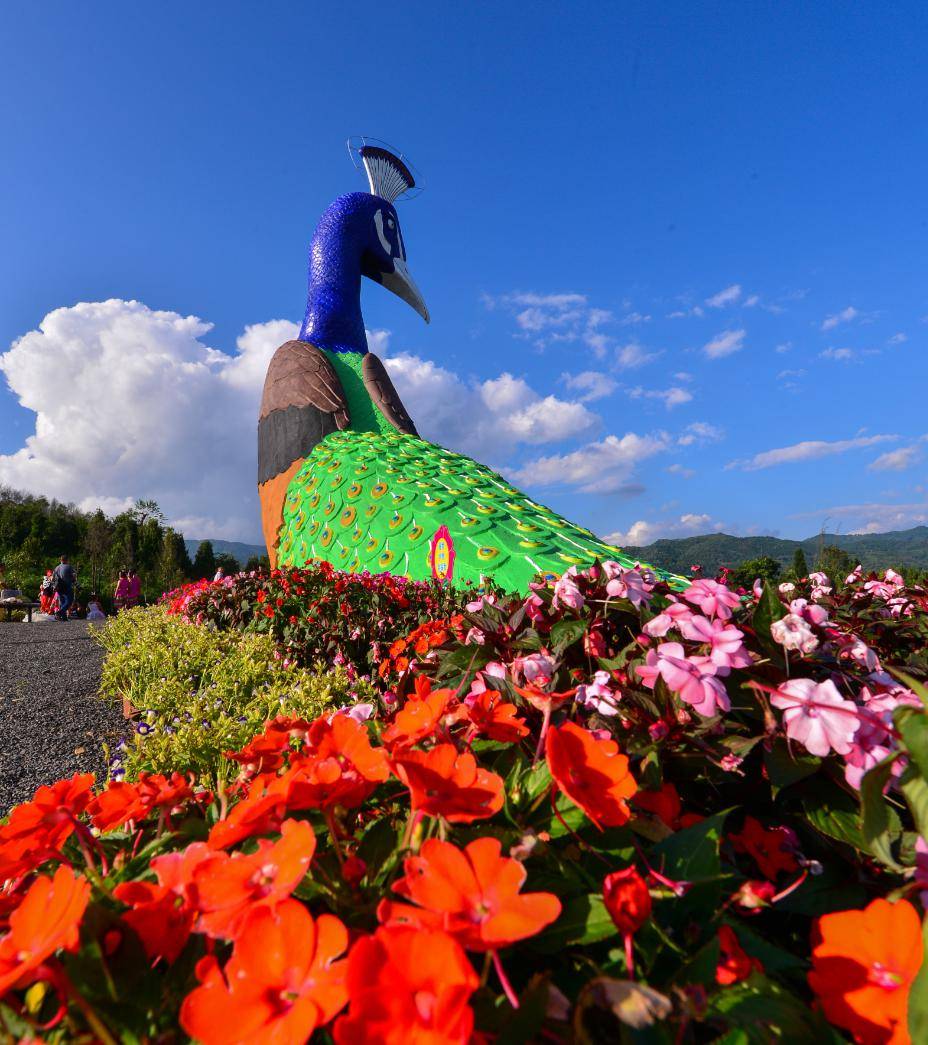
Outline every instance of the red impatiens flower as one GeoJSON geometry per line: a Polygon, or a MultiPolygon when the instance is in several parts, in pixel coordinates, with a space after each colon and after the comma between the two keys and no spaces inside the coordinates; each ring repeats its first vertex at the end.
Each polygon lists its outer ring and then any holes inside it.
{"type": "Polygon", "coordinates": [[[754,860],[764,877],[773,881],[780,872],[791,873],[796,871],[799,865],[795,855],[790,848],[790,835],[783,827],[767,828],[752,816],[747,816],[739,834],[729,834],[728,838],[737,852],[747,854],[754,860]]]}
{"type": "Polygon", "coordinates": [[[475,759],[470,753],[459,754],[453,744],[439,744],[427,752],[412,750],[397,756],[394,763],[396,773],[409,789],[412,810],[431,816],[441,816],[451,822],[467,823],[494,815],[503,805],[503,780],[495,773],[479,768],[475,759]]]}
{"type": "Polygon", "coordinates": [[[233,806],[228,816],[216,823],[211,830],[208,837],[208,845],[214,849],[224,849],[236,844],[244,839],[277,831],[286,812],[286,794],[268,790],[260,786],[253,786],[245,799],[233,806]]]}
{"type": "Polygon", "coordinates": [[[587,730],[569,721],[549,730],[546,740],[546,754],[549,770],[558,787],[599,827],[623,825],[631,816],[626,800],[636,794],[637,784],[628,769],[628,759],[619,752],[618,745],[610,739],[598,740],[587,730]]]}
{"type": "Polygon", "coordinates": [[[396,748],[403,746],[410,746],[432,735],[436,730],[449,704],[455,698],[455,691],[448,689],[431,690],[428,680],[421,676],[416,679],[416,692],[396,714],[392,723],[382,735],[383,744],[396,748]]]}
{"type": "Polygon", "coordinates": [[[227,1045],[231,1042],[253,1045],[288,1045],[306,1041],[316,1028],[326,1024],[344,1006],[347,996],[345,985],[346,960],[337,960],[347,947],[347,930],[339,919],[324,913],[314,920],[300,902],[287,900],[274,911],[261,906],[249,915],[234,946],[233,953],[223,971],[215,957],[206,957],[196,966],[200,985],[184,999],[179,1018],[184,1031],[205,1045],[227,1045]]]}
{"type": "Polygon", "coordinates": [[[408,1042],[438,1045],[470,1042],[473,1025],[473,1013],[469,1005],[469,998],[479,985],[479,980],[460,945],[450,936],[441,931],[400,927],[382,927],[371,936],[361,937],[349,954],[347,979],[349,1010],[335,1023],[334,1034],[337,1045],[390,1045],[408,1042]]]}
{"type": "Polygon", "coordinates": [[[39,787],[30,801],[13,808],[7,823],[0,828],[0,880],[8,880],[26,873],[57,853],[75,829],[75,819],[86,807],[92,796],[93,774],[87,773],[39,787]]]}
{"type": "Polygon", "coordinates": [[[337,805],[350,809],[362,804],[379,784],[389,778],[389,765],[384,751],[371,745],[367,729],[347,715],[335,714],[328,718],[322,717],[313,722],[308,733],[305,752],[291,759],[291,768],[273,784],[271,790],[285,795],[288,809],[330,809],[337,805]]]}
{"type": "Polygon", "coordinates": [[[287,820],[281,824],[281,839],[276,842],[260,840],[256,851],[252,854],[216,852],[196,866],[193,872],[192,883],[196,906],[200,913],[198,929],[213,937],[234,939],[247,914],[258,904],[274,909],[288,898],[305,876],[315,850],[316,842],[311,826],[306,822],[287,820]]]}
{"type": "Polygon", "coordinates": [[[518,709],[514,704],[505,701],[500,693],[494,690],[486,689],[475,698],[468,708],[468,717],[475,733],[486,737],[491,740],[506,743],[515,743],[528,735],[529,730],[525,724],[525,720],[518,716],[518,709]]]}
{"type": "Polygon", "coordinates": [[[634,866],[611,873],[604,878],[602,891],[604,903],[616,927],[623,936],[627,970],[630,977],[634,977],[633,946],[633,936],[650,917],[652,909],[652,900],[646,883],[634,866]]]}
{"type": "Polygon", "coordinates": [[[161,774],[152,774],[143,772],[136,783],[113,781],[88,804],[87,810],[95,827],[103,833],[116,829],[131,821],[141,820],[154,808],[172,808],[195,796],[190,781],[181,773],[175,772],[169,778],[161,774]]]}
{"type": "Polygon", "coordinates": [[[127,882],[116,885],[113,895],[131,908],[121,915],[121,920],[133,930],[139,938],[148,958],[153,964],[162,959],[168,964],[172,964],[184,948],[191,933],[196,915],[196,911],[185,905],[183,896],[173,889],[161,884],[146,882],[127,882]]]}
{"type": "Polygon", "coordinates": [[[906,899],[893,903],[877,898],[862,910],[850,910],[828,914],[819,918],[814,929],[813,965],[808,980],[830,1022],[849,1031],[858,1042],[902,1045],[910,1041],[907,1026],[907,1008],[910,987],[923,961],[922,926],[917,910],[906,899]]]}
{"type": "Polygon", "coordinates": [[[718,928],[718,938],[720,954],[715,976],[717,983],[724,986],[740,982],[748,977],[752,971],[764,972],[763,965],[759,960],[748,955],[742,947],[735,932],[729,925],[723,924],[718,928]]]}
{"type": "Polygon", "coordinates": [[[10,928],[8,933],[0,939],[0,997],[15,985],[26,986],[28,973],[34,970],[60,949],[75,950],[78,943],[78,929],[89,899],[90,885],[65,865],[57,869],[53,878],[41,876],[32,883],[18,907],[9,917],[10,928]]]}
{"type": "Polygon", "coordinates": [[[686,828],[699,822],[705,818],[697,814],[683,814],[681,801],[674,783],[665,782],[659,790],[639,790],[631,802],[636,808],[649,812],[655,816],[673,831],[686,828]]]}
{"type": "Polygon", "coordinates": [[[378,908],[378,919],[385,924],[406,924],[420,928],[437,928],[446,931],[468,950],[484,951],[495,950],[536,934],[560,915],[561,903],[553,894],[544,892],[520,894],[526,878],[525,868],[519,861],[501,856],[501,843],[497,838],[486,837],[470,842],[463,851],[450,843],[431,838],[424,843],[418,856],[407,857],[404,864],[405,875],[394,884],[393,889],[418,907],[383,899],[378,908]]]}

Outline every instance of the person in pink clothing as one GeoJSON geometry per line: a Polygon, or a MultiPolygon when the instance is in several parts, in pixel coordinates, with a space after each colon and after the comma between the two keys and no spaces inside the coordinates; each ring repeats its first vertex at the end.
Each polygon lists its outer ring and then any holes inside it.
{"type": "Polygon", "coordinates": [[[126,570],[120,570],[118,579],[114,594],[114,604],[117,611],[127,608],[130,591],[130,584],[126,570]]]}
{"type": "Polygon", "coordinates": [[[127,606],[131,608],[140,604],[141,598],[141,580],[137,572],[133,569],[128,571],[129,590],[127,601],[127,606]]]}

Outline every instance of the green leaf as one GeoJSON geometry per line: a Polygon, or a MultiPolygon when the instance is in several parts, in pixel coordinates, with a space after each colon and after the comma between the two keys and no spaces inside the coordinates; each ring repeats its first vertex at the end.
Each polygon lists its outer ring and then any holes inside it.
{"type": "Polygon", "coordinates": [[[928,781],[920,774],[915,766],[910,765],[903,774],[899,781],[899,785],[911,812],[919,833],[924,837],[928,837],[928,781]]]}
{"type": "Polygon", "coordinates": [[[718,992],[712,1000],[709,1011],[714,1015],[721,1016],[746,1032],[750,1042],[759,1044],[782,1039],[798,1041],[828,1041],[827,1030],[823,1039],[823,1029],[827,1027],[821,1015],[810,1008],[800,996],[757,973],[753,973],[748,980],[718,992]]]}
{"type": "Polygon", "coordinates": [[[666,838],[655,847],[652,862],[666,876],[673,879],[692,881],[708,879],[719,875],[721,870],[718,852],[721,835],[725,819],[731,810],[724,810],[666,838]]]}
{"type": "Polygon", "coordinates": [[[572,898],[564,904],[560,917],[542,933],[532,939],[530,946],[541,953],[553,953],[572,945],[587,945],[614,935],[617,931],[600,894],[590,894],[572,898]]]}
{"type": "Polygon", "coordinates": [[[824,835],[862,851],[867,851],[868,847],[860,828],[860,807],[852,797],[838,787],[828,787],[824,792],[820,791],[802,796],[802,806],[809,823],[824,835]]]}
{"type": "Polygon", "coordinates": [[[768,579],[764,584],[762,594],[755,609],[752,619],[752,625],[759,639],[766,645],[771,645],[782,654],[784,650],[776,644],[772,638],[770,628],[772,623],[786,615],[786,609],[781,602],[776,590],[768,579]]]}
{"type": "Polygon", "coordinates": [[[889,779],[893,764],[901,753],[897,752],[870,769],[862,778],[860,790],[862,814],[862,828],[864,839],[871,853],[886,866],[899,874],[904,870],[896,861],[892,852],[892,842],[901,833],[897,818],[894,826],[890,813],[890,809],[884,798],[883,791],[889,779]]]}
{"type": "Polygon", "coordinates": [[[553,651],[557,654],[561,654],[567,648],[583,636],[588,629],[588,621],[581,619],[564,619],[554,624],[550,633],[553,651]]]}
{"type": "Polygon", "coordinates": [[[923,926],[923,959],[921,967],[910,987],[908,1001],[908,1028],[912,1042],[928,1041],[928,919],[925,919],[923,926]]]}
{"type": "Polygon", "coordinates": [[[924,710],[919,710],[906,706],[898,707],[893,716],[894,724],[901,734],[912,760],[918,767],[923,778],[928,778],[928,713],[924,710]]]}
{"type": "Polygon", "coordinates": [[[818,757],[806,754],[793,754],[785,741],[777,741],[770,750],[764,752],[764,762],[768,778],[775,792],[783,789],[815,773],[821,765],[821,761],[818,757]]]}

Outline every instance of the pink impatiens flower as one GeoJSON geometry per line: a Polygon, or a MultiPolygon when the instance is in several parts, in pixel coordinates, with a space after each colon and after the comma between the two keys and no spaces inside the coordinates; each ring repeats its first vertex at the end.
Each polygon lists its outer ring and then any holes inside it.
{"type": "Polygon", "coordinates": [[[786,650],[797,650],[804,654],[810,653],[818,647],[819,641],[808,624],[802,617],[792,613],[788,613],[781,619],[772,623],[770,627],[771,637],[786,650]]]}
{"type": "Polygon", "coordinates": [[[743,642],[744,635],[738,628],[720,620],[713,620],[694,614],[689,619],[680,622],[680,629],[684,637],[691,641],[710,644],[711,648],[710,659],[715,665],[728,671],[733,668],[743,668],[751,665],[752,660],[743,642]]]}
{"type": "Polygon", "coordinates": [[[714,580],[703,578],[694,581],[683,593],[683,597],[692,604],[698,606],[704,615],[727,620],[732,616],[732,610],[738,606],[740,602],[739,596],[727,587],[714,580]]]}
{"type": "Polygon", "coordinates": [[[608,671],[600,670],[595,672],[592,683],[578,686],[575,695],[576,703],[589,709],[594,710],[605,716],[612,716],[618,713],[618,702],[622,694],[610,689],[611,677],[608,671]]]}
{"type": "Polygon", "coordinates": [[[552,605],[556,610],[560,605],[576,610],[581,609],[584,605],[585,600],[574,578],[577,572],[576,567],[572,567],[556,581],[554,588],[554,594],[552,605]]]}
{"type": "Polygon", "coordinates": [[[607,595],[611,598],[626,598],[636,607],[649,602],[654,584],[653,574],[649,571],[644,571],[639,568],[627,569],[612,561],[608,561],[603,564],[604,572],[609,579],[606,587],[607,595]]]}
{"type": "Polygon", "coordinates": [[[522,674],[526,682],[542,687],[550,682],[555,670],[555,662],[550,655],[544,652],[530,654],[523,658],[516,658],[513,663],[513,668],[516,675],[522,674]]]}
{"type": "Polygon", "coordinates": [[[681,643],[662,643],[657,650],[649,650],[645,664],[638,666],[636,670],[644,685],[653,689],[657,675],[661,675],[670,690],[678,694],[683,701],[704,717],[712,717],[720,709],[726,711],[730,709],[730,701],[724,685],[716,675],[718,668],[709,657],[687,657],[681,643]]]}
{"type": "Polygon", "coordinates": [[[797,678],[784,683],[770,698],[773,706],[783,710],[783,720],[788,738],[800,742],[811,754],[823,757],[833,750],[839,754],[846,755],[852,750],[854,736],[859,726],[857,706],[851,701],[843,698],[831,680],[819,683],[807,678],[797,678]]]}
{"type": "Polygon", "coordinates": [[[664,637],[671,628],[675,626],[679,627],[683,621],[689,620],[693,615],[693,609],[681,602],[671,599],[663,610],[643,626],[643,632],[652,637],[664,637]]]}

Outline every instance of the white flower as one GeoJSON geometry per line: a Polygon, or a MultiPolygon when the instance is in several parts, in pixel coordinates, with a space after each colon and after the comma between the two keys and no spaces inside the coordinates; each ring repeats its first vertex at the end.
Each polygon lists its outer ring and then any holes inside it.
{"type": "Polygon", "coordinates": [[[788,650],[795,649],[806,655],[816,649],[819,643],[811,628],[802,617],[789,613],[771,625],[771,635],[775,641],[788,650]]]}

